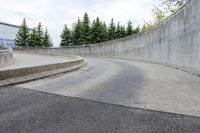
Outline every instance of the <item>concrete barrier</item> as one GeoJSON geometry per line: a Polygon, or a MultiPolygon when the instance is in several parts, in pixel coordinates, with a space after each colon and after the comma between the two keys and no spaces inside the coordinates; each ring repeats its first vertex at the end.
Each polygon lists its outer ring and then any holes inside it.
{"type": "Polygon", "coordinates": [[[0,46],[0,67],[3,67],[13,63],[14,62],[12,50],[10,47],[6,47],[0,46]]]}
{"type": "Polygon", "coordinates": [[[74,58],[73,60],[60,63],[49,64],[45,65],[41,65],[30,67],[19,68],[13,69],[4,70],[0,70],[0,86],[2,86],[19,83],[27,81],[29,81],[42,78],[56,74],[57,74],[70,71],[77,69],[81,67],[85,64],[83,58],[81,57],[76,56],[72,57],[74,58]]]}
{"type": "Polygon", "coordinates": [[[94,44],[82,47],[51,48],[49,49],[42,48],[38,48],[30,49],[32,48],[24,49],[22,47],[21,51],[40,54],[59,55],[77,55],[85,57],[102,57],[111,58],[130,59],[144,61],[154,62],[159,63],[166,64],[184,69],[200,75],[200,14],[200,0],[191,0],[182,7],[174,14],[158,25],[147,31],[140,33],[136,35],[116,40],[98,44],[94,44]]]}

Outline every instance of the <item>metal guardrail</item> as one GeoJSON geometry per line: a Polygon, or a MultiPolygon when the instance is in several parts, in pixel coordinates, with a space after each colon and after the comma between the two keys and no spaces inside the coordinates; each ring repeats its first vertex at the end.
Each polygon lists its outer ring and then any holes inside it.
{"type": "Polygon", "coordinates": [[[12,52],[12,48],[9,46],[0,46],[0,53],[7,52],[12,52]],[[2,49],[1,50],[1,48],[2,48],[2,49]]]}

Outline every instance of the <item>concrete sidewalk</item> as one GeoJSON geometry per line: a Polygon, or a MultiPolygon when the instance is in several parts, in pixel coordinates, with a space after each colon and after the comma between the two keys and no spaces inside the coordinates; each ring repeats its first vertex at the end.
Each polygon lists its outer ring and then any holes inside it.
{"type": "Polygon", "coordinates": [[[79,68],[84,65],[84,61],[83,58],[76,56],[70,56],[62,57],[58,56],[38,55],[31,54],[25,53],[14,53],[14,60],[15,62],[11,65],[1,68],[0,69],[0,86],[2,86],[19,83],[23,82],[42,78],[60,73],[71,71],[79,68]]]}
{"type": "Polygon", "coordinates": [[[67,61],[71,61],[74,59],[71,57],[62,57],[52,56],[42,55],[28,54],[24,53],[14,52],[13,57],[14,55],[14,63],[11,65],[1,68],[0,67],[0,71],[3,70],[8,70],[22,68],[38,66],[50,64],[61,63],[63,63],[67,61]]]}

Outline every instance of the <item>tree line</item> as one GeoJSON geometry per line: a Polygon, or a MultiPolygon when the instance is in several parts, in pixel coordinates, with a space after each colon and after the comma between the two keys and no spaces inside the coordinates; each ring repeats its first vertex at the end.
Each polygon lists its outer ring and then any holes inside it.
{"type": "Polygon", "coordinates": [[[111,20],[110,24],[108,25],[98,17],[91,22],[88,14],[86,13],[85,12],[83,19],[78,18],[77,22],[73,24],[73,25],[71,29],[66,25],[65,25],[60,37],[61,37],[61,41],[60,45],[63,46],[81,45],[85,45],[94,43],[98,43],[112,40],[117,39],[124,37],[129,36],[133,34],[138,33],[140,30],[139,26],[135,28],[133,28],[133,25],[131,21],[129,20],[127,24],[127,26],[121,25],[119,21],[116,25],[113,18],[111,20]]]}
{"type": "Polygon", "coordinates": [[[153,21],[149,21],[149,22],[144,21],[144,23],[140,29],[140,26],[133,28],[133,25],[130,19],[126,26],[120,24],[120,21],[116,24],[115,24],[113,19],[111,19],[111,23],[107,26],[105,22],[100,20],[99,16],[94,20],[91,23],[87,13],[85,13],[83,19],[78,18],[77,22],[73,24],[72,29],[70,29],[65,25],[61,35],[61,41],[60,45],[62,46],[79,45],[84,45],[88,44],[97,43],[108,41],[121,38],[135,34],[141,31],[144,31],[160,23],[170,15],[174,13],[177,9],[188,1],[189,0],[160,0],[161,4],[159,6],[155,6],[152,10],[153,21]]]}
{"type": "MultiPolygon", "coordinates": [[[[129,20],[126,26],[125,25],[121,25],[119,21],[116,25],[113,18],[110,22],[109,25],[108,25],[98,17],[92,21],[90,21],[90,19],[87,13],[85,13],[83,18],[82,19],[78,18],[77,22],[73,24],[72,28],[70,29],[66,24],[60,36],[61,40],[60,44],[61,46],[84,45],[103,42],[121,38],[135,34],[141,31],[144,31],[163,21],[168,16],[175,12],[178,8],[188,1],[189,0],[160,0],[161,2],[161,7],[157,6],[152,11],[152,13],[154,20],[149,22],[144,21],[144,23],[140,29],[140,26],[134,28],[132,22],[129,20]]],[[[29,46],[36,47],[34,46],[45,47],[49,47],[53,46],[53,44],[50,36],[46,27],[45,31],[43,31],[42,25],[40,22],[37,27],[33,28],[32,30],[28,28],[25,18],[20,26],[19,30],[16,36],[15,43],[18,46],[29,46]]]]}
{"type": "Polygon", "coordinates": [[[37,47],[35,46],[42,47],[49,47],[53,46],[52,40],[48,32],[48,30],[46,27],[45,31],[43,30],[42,25],[39,21],[38,26],[32,29],[29,29],[25,19],[24,19],[22,23],[19,28],[18,32],[16,36],[15,43],[18,46],[24,46],[37,47]]]}

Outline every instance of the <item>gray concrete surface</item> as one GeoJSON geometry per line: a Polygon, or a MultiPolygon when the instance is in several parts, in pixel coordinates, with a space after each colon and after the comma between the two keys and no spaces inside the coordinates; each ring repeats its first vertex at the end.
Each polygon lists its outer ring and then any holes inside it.
{"type": "Polygon", "coordinates": [[[44,56],[32,54],[30,54],[14,53],[15,63],[12,65],[6,67],[0,68],[0,86],[8,85],[11,84],[18,83],[26,81],[33,80],[37,79],[63,72],[65,72],[77,69],[84,65],[84,61],[83,58],[76,56],[61,57],[51,56],[44,56]]]}
{"type": "Polygon", "coordinates": [[[72,54],[77,55],[88,57],[107,57],[111,58],[132,59],[162,63],[167,63],[167,64],[182,68],[187,68],[187,70],[195,73],[200,75],[200,44],[199,46],[200,38],[200,14],[199,16],[200,8],[200,0],[192,0],[177,12],[162,23],[152,29],[148,31],[143,32],[135,36],[125,38],[118,40],[107,42],[99,44],[93,44],[89,46],[82,47],[60,48],[42,49],[38,48],[34,49],[21,49],[21,51],[46,54],[57,55],[68,55],[72,54]]]}
{"type": "Polygon", "coordinates": [[[18,85],[18,87],[26,88],[34,90],[66,96],[75,97],[96,101],[113,104],[129,106],[130,107],[134,107],[174,113],[187,115],[196,116],[200,117],[200,87],[199,85],[200,81],[200,77],[172,68],[159,65],[133,61],[114,60],[102,59],[92,59],[88,58],[85,63],[89,64],[78,71],[72,72],[67,74],[63,74],[36,81],[31,82],[18,85]]]}
{"type": "Polygon", "coordinates": [[[56,57],[48,56],[42,55],[44,56],[33,54],[27,54],[16,52],[15,52],[13,56],[14,60],[15,60],[14,64],[10,65],[6,67],[0,68],[0,70],[5,70],[16,69],[30,67],[45,65],[50,64],[60,63],[64,63],[64,62],[73,60],[73,59],[66,57],[56,57]]]}
{"type": "Polygon", "coordinates": [[[0,132],[3,133],[200,133],[200,118],[186,116],[154,111],[121,106],[90,101],[81,99],[66,97],[34,91],[21,88],[13,87],[8,87],[4,88],[0,88],[0,132]]]}

